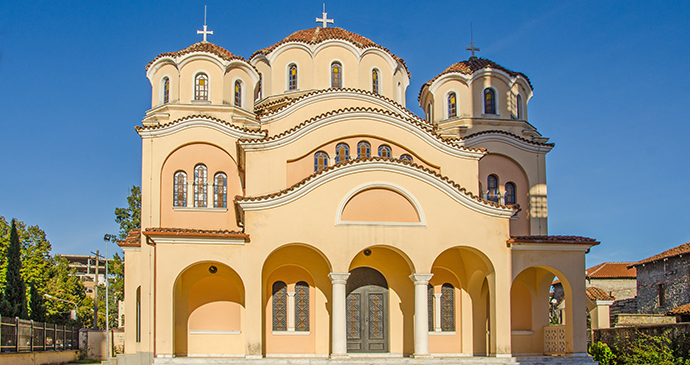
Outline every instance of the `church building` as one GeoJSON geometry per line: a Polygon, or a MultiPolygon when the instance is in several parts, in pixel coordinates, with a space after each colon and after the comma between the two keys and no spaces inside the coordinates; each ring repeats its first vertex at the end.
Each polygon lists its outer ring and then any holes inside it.
{"type": "Polygon", "coordinates": [[[418,101],[425,114],[419,117],[407,109],[405,96],[411,75],[403,59],[368,38],[328,24],[326,13],[317,28],[300,30],[244,58],[206,40],[207,30],[201,31],[204,40],[179,51],[159,54],[145,68],[152,87],[150,109],[136,129],[142,140],[142,225],[119,244],[125,253],[125,364],[186,363],[199,358],[257,364],[283,359],[346,363],[458,361],[485,357],[493,363],[514,363],[523,356],[563,355],[592,364],[586,353],[585,255],[597,240],[574,236],[548,236],[545,155],[555,147],[529,121],[528,104],[534,92],[528,76],[477,56],[451,65],[420,87],[418,101]],[[555,277],[563,284],[566,305],[562,325],[549,325],[550,289],[555,277]]]}

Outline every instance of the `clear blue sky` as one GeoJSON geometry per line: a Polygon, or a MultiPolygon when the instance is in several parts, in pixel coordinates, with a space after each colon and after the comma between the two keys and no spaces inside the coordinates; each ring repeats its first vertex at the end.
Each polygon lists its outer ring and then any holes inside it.
{"type": "MultiPolygon", "coordinates": [[[[557,145],[547,157],[550,234],[590,236],[603,242],[588,255],[588,266],[605,261],[636,261],[690,240],[688,147],[690,95],[690,1],[539,1],[444,2],[342,1],[325,4],[336,25],[374,40],[405,60],[413,77],[407,92],[408,108],[421,115],[416,98],[421,85],[453,63],[467,59],[471,22],[479,55],[529,76],[536,90],[528,107],[530,122],[557,145]]],[[[134,130],[150,106],[150,85],[145,76],[145,65],[160,53],[180,50],[200,40],[195,31],[203,25],[203,6],[208,3],[209,40],[245,58],[296,31],[316,26],[314,18],[321,15],[322,1],[287,2],[171,1],[144,3],[127,1],[107,2],[5,1],[0,8],[0,151],[2,166],[0,185],[0,215],[38,225],[47,232],[55,253],[83,254],[103,247],[102,235],[117,232],[113,209],[125,205],[130,186],[140,183],[141,140],[134,130]]]]}

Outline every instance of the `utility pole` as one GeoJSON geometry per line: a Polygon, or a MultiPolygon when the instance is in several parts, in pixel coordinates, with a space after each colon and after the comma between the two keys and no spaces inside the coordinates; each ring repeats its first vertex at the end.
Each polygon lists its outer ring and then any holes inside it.
{"type": "Polygon", "coordinates": [[[99,253],[99,249],[95,252],[90,252],[95,255],[96,269],[95,267],[94,294],[94,308],[93,325],[93,329],[98,329],[98,288],[99,274],[100,258],[102,257],[99,253]]]}

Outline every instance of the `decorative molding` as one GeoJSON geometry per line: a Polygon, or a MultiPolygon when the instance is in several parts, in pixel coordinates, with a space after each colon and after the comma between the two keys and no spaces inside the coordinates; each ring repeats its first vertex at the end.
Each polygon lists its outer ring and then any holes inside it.
{"type": "Polygon", "coordinates": [[[227,212],[227,206],[226,208],[204,207],[173,207],[173,210],[178,211],[204,212],[209,213],[215,212],[217,213],[219,212],[224,213],[222,212],[227,212]]]}
{"type": "Polygon", "coordinates": [[[183,237],[151,234],[147,235],[154,240],[158,244],[204,244],[227,245],[245,245],[245,238],[241,237],[183,237]]]}
{"type": "Polygon", "coordinates": [[[190,128],[201,127],[212,129],[237,139],[244,138],[256,138],[265,135],[265,132],[251,132],[242,130],[238,127],[233,126],[229,123],[218,120],[213,120],[208,117],[200,116],[192,118],[184,118],[176,121],[152,128],[138,128],[137,131],[142,138],[151,138],[162,137],[174,134],[190,128]]]}
{"type": "Polygon", "coordinates": [[[346,285],[348,279],[350,275],[350,273],[338,273],[332,272],[328,274],[328,276],[331,281],[332,285],[336,285],[338,284],[342,285],[346,285]]]}
{"type": "Polygon", "coordinates": [[[566,251],[583,252],[587,252],[595,244],[571,244],[549,243],[521,243],[517,244],[513,243],[510,248],[515,251],[566,251]]]}
{"type": "Polygon", "coordinates": [[[435,274],[412,274],[408,276],[413,282],[415,286],[420,285],[426,286],[434,275],[435,274]]]}
{"type": "Polygon", "coordinates": [[[191,330],[188,330],[189,334],[214,335],[237,335],[241,334],[241,330],[194,330],[190,329],[191,330]]]}
{"type": "Polygon", "coordinates": [[[549,152],[553,149],[554,145],[544,144],[534,144],[520,138],[511,134],[499,133],[483,133],[472,136],[469,136],[462,140],[456,140],[455,142],[458,146],[471,147],[476,147],[482,144],[490,142],[496,142],[503,143],[527,152],[542,154],[545,154],[549,152]]]}

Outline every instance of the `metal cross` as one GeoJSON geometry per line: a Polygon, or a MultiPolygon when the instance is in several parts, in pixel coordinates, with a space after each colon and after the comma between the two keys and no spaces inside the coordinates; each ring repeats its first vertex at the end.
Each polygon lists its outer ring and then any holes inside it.
{"type": "Polygon", "coordinates": [[[471,51],[471,57],[469,58],[476,58],[475,55],[475,51],[480,51],[480,49],[475,47],[474,44],[473,40],[473,36],[472,23],[471,25],[471,47],[466,47],[466,51],[467,50],[471,51]]]}
{"type": "Polygon", "coordinates": [[[325,11],[325,4],[324,2],[323,7],[322,18],[318,18],[317,16],[316,21],[317,23],[321,22],[323,28],[327,28],[327,24],[333,24],[334,22],[334,20],[333,19],[329,19],[327,18],[327,14],[325,11]]]}
{"type": "Polygon", "coordinates": [[[207,42],[207,35],[212,35],[213,33],[213,31],[209,31],[207,30],[206,19],[206,5],[205,8],[205,13],[204,20],[203,31],[199,30],[197,30],[197,34],[202,34],[203,36],[203,42],[207,42]]]}

